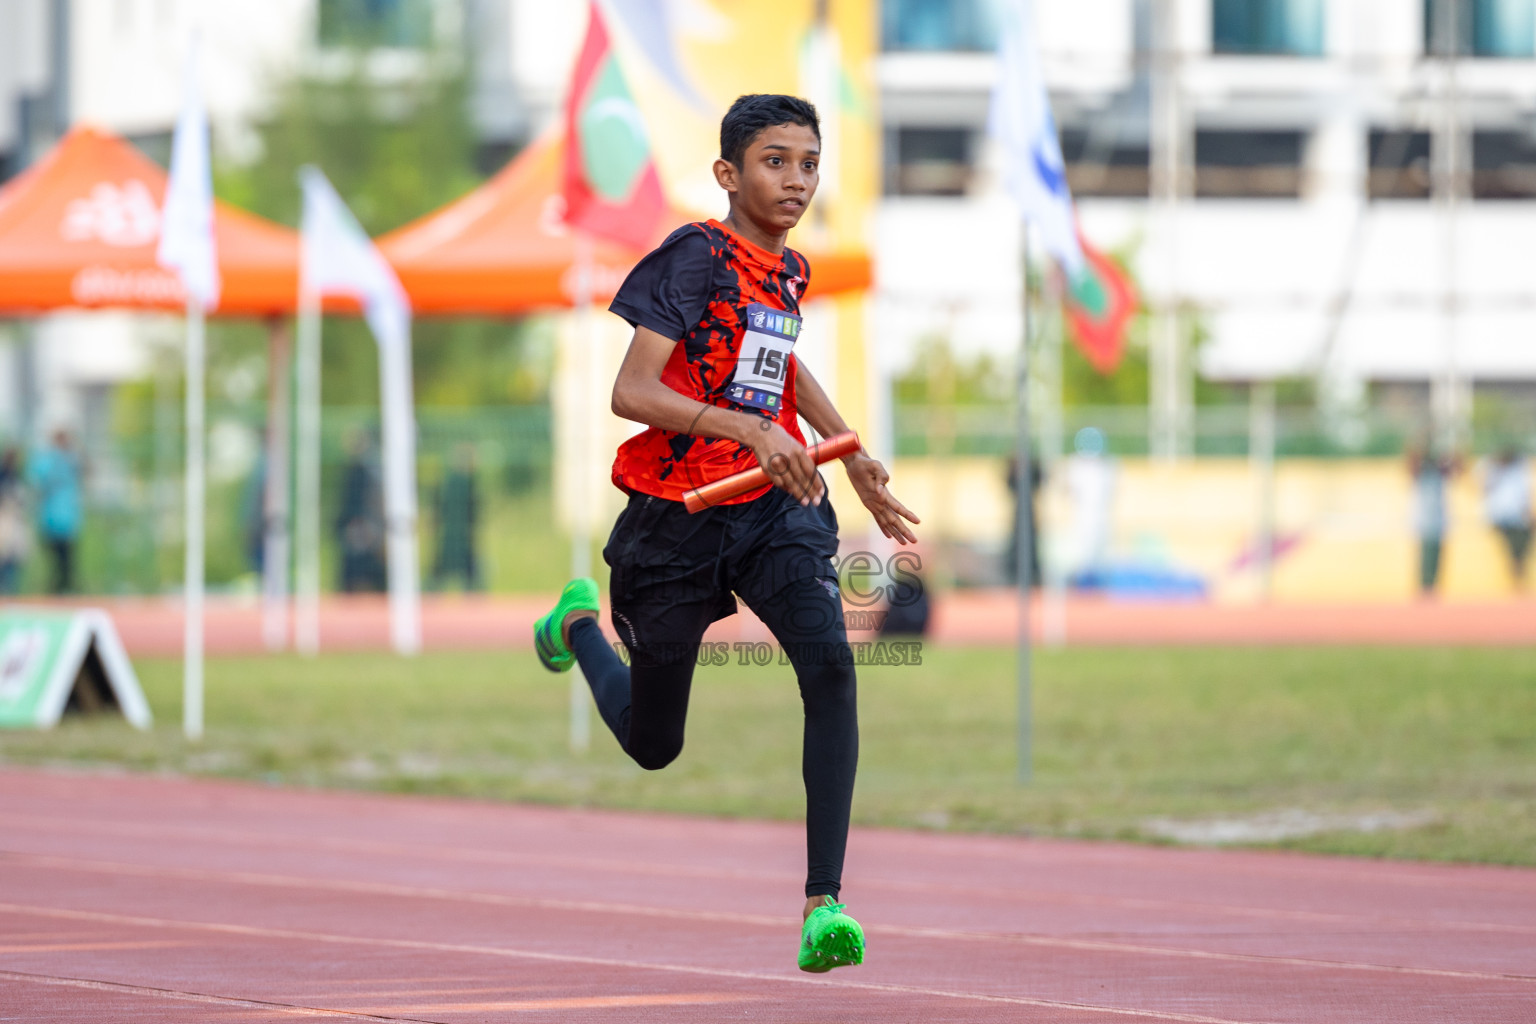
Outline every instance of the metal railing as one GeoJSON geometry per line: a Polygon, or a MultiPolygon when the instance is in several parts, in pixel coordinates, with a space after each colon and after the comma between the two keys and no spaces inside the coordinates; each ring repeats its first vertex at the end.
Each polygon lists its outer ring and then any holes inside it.
{"type": "MultiPolygon", "coordinates": [[[[76,548],[77,591],[104,594],[154,594],[178,591],[181,581],[183,436],[179,409],[166,409],[159,429],[88,436],[82,440],[84,524],[76,548]]],[[[516,506],[547,506],[552,456],[551,417],[548,406],[508,406],[491,408],[418,408],[418,481],[424,560],[432,558],[437,488],[456,455],[467,445],[473,452],[483,529],[516,506]]],[[[207,503],[207,576],[210,589],[254,589],[260,513],[259,496],[264,409],[258,404],[209,403],[209,481],[207,503]]],[[[325,587],[332,583],[333,528],[340,502],[343,471],[356,438],[365,437],[376,451],[378,409],[370,407],[330,407],[322,417],[322,576],[325,587]]],[[[49,577],[47,554],[37,543],[22,570],[21,593],[45,592],[49,577]]],[[[516,583],[491,579],[489,585],[516,583]]]]}
{"type": "MultiPolygon", "coordinates": [[[[1376,408],[1329,415],[1312,408],[1281,408],[1275,416],[1275,453],[1277,457],[1383,457],[1400,455],[1425,434],[1426,416],[1414,409],[1376,408]]],[[[892,412],[897,456],[976,455],[1008,456],[1014,449],[1013,408],[1005,404],[944,406],[898,404],[892,412]]],[[[1149,454],[1147,408],[1138,406],[1069,407],[1063,414],[1060,435],[1063,455],[1071,450],[1074,434],[1086,427],[1095,427],[1105,435],[1108,454],[1132,457],[1149,454]]],[[[1197,407],[1186,424],[1187,454],[1198,457],[1244,457],[1251,454],[1252,411],[1247,404],[1197,407]]],[[[1511,444],[1536,453],[1536,405],[1481,405],[1474,413],[1469,454],[1487,454],[1511,444]]],[[[1036,426],[1037,441],[1045,435],[1036,426]]]]}

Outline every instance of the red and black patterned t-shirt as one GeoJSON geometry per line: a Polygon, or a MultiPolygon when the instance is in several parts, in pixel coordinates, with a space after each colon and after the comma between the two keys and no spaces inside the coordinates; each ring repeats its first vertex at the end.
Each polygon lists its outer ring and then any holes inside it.
{"type": "MultiPolygon", "coordinates": [[[[675,391],[701,402],[762,415],[774,420],[803,445],[796,412],[794,339],[799,334],[799,306],[810,274],[804,257],[787,247],[780,256],[758,247],[715,220],[679,227],[631,271],[609,308],[634,326],[643,326],[677,342],[659,380],[675,391]]],[[[693,436],[651,427],[620,445],[612,470],[613,483],[622,489],[680,501],[688,490],[756,465],[752,449],[728,439],[693,436]]],[[[726,503],[747,502],[767,492],[767,485],[726,503]]]]}

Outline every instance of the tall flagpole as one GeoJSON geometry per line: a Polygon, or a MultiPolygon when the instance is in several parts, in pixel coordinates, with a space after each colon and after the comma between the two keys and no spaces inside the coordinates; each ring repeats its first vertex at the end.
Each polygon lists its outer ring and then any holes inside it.
{"type": "Polygon", "coordinates": [[[301,654],[316,655],[320,647],[319,609],[320,509],[320,310],[318,294],[311,288],[301,286],[296,364],[296,491],[295,646],[301,654]]]}
{"type": "MultiPolygon", "coordinates": [[[[573,578],[590,576],[592,572],[591,548],[593,506],[597,497],[591,493],[590,480],[597,447],[595,423],[584,408],[574,421],[579,424],[575,447],[577,467],[572,526],[571,574],[573,578]]],[[[583,404],[592,397],[593,383],[598,371],[596,326],[593,311],[593,246],[591,238],[582,230],[575,233],[577,265],[576,323],[580,364],[579,402],[583,404]]],[[[584,752],[590,747],[590,719],[588,687],[578,663],[570,679],[569,744],[572,752],[584,752]]]]}
{"type": "MultiPolygon", "coordinates": [[[[1051,275],[1046,308],[1049,319],[1049,369],[1046,377],[1051,396],[1047,403],[1040,437],[1042,478],[1049,483],[1063,464],[1064,396],[1063,350],[1065,329],[1063,283],[1058,275],[1051,275]]],[[[1037,551],[1035,558],[1042,566],[1043,599],[1042,604],[1042,641],[1048,647],[1062,647],[1067,641],[1067,623],[1064,566],[1060,558],[1046,559],[1037,551]]],[[[1044,535],[1036,523],[1036,539],[1044,535]]]]}
{"type": "Polygon", "coordinates": [[[290,413],[292,348],[288,325],[285,320],[274,320],[269,325],[268,415],[266,445],[266,475],[263,499],[263,636],[267,650],[280,651],[287,647],[289,630],[289,569],[291,550],[289,488],[291,450],[290,413]]]}
{"type": "Polygon", "coordinates": [[[1016,635],[1018,720],[1017,724],[1018,778],[1020,782],[1031,782],[1033,766],[1032,649],[1030,605],[1033,583],[1031,567],[1034,560],[1032,530],[1034,513],[1033,504],[1029,389],[1030,385],[1030,324],[1031,316],[1028,273],[1028,228],[1021,226],[1021,336],[1018,357],[1015,452],[1017,471],[1015,532],[1016,536],[1016,577],[1018,582],[1016,635]]]}
{"type": "Polygon", "coordinates": [[[204,631],[203,627],[205,466],[204,455],[205,322],[202,303],[190,293],[187,302],[186,387],[185,546],[184,598],[184,733],[189,740],[199,740],[203,734],[203,671],[204,631]]]}
{"type": "Polygon", "coordinates": [[[1432,48],[1440,59],[1439,99],[1431,142],[1431,187],[1440,235],[1441,319],[1442,335],[1439,371],[1431,375],[1431,430],[1444,456],[1450,456],[1470,440],[1466,430],[1470,406],[1464,399],[1464,381],[1459,365],[1458,342],[1459,311],[1457,286],[1458,242],[1458,209],[1468,181],[1469,154],[1461,124],[1458,68],[1460,47],[1458,16],[1462,3],[1442,3],[1436,8],[1432,34],[1432,48]]]}
{"type": "Polygon", "coordinates": [[[156,252],[156,264],[174,270],[186,293],[187,338],[185,356],[186,452],[185,479],[184,650],[183,713],[185,736],[194,742],[203,735],[205,532],[205,311],[217,306],[220,288],[206,117],[198,89],[195,34],[188,47],[184,93],[173,139],[170,172],[161,213],[160,237],[156,252]]]}
{"type": "Polygon", "coordinates": [[[1029,389],[1030,362],[1029,228],[1039,231],[1043,247],[1067,274],[1076,273],[1083,263],[1062,156],[1032,35],[1031,6],[1028,0],[1014,0],[1001,6],[1006,15],[998,38],[997,71],[988,118],[988,134],[1002,146],[1002,180],[1021,212],[1021,335],[1018,360],[1016,450],[1018,511],[1015,523],[1018,589],[1018,775],[1021,782],[1030,781],[1033,767],[1032,646],[1030,611],[1033,579],[1032,564],[1037,563],[1033,533],[1035,529],[1029,389]]]}
{"type": "Polygon", "coordinates": [[[409,322],[406,322],[404,337],[380,337],[379,352],[387,552],[388,562],[388,602],[392,645],[397,654],[414,655],[421,650],[421,628],[419,610],[419,559],[416,540],[415,431],[409,322]]]}
{"type": "Polygon", "coordinates": [[[1185,444],[1182,420],[1187,388],[1183,380],[1185,360],[1179,301],[1179,206],[1184,189],[1188,157],[1181,89],[1180,46],[1176,26],[1178,0],[1152,0],[1151,105],[1151,189],[1155,231],[1163,267],[1160,297],[1155,305],[1150,344],[1149,403],[1149,453],[1154,459],[1170,465],[1180,457],[1185,444]]]}

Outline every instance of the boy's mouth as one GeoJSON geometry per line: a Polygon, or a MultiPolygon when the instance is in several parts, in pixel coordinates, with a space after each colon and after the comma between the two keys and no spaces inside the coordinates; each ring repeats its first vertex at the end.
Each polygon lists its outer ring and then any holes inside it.
{"type": "Polygon", "coordinates": [[[779,201],[778,205],[796,208],[804,208],[803,198],[791,196],[779,201]]]}

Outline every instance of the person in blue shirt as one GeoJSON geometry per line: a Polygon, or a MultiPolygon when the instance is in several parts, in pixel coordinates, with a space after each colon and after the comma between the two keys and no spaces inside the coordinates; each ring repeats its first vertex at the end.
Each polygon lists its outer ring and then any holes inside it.
{"type": "Polygon", "coordinates": [[[0,454],[0,595],[17,594],[22,569],[30,548],[31,529],[27,519],[23,476],[20,452],[16,447],[7,447],[0,454]]]}
{"type": "Polygon", "coordinates": [[[1444,539],[1448,529],[1447,493],[1450,480],[1460,471],[1460,460],[1456,456],[1439,453],[1427,442],[1412,446],[1408,452],[1409,471],[1413,484],[1414,506],[1414,526],[1420,542],[1419,579],[1420,596],[1426,599],[1433,598],[1440,579],[1444,539]]]}
{"type": "Polygon", "coordinates": [[[74,591],[74,554],[83,518],[80,463],[68,431],[60,429],[53,434],[51,443],[29,459],[28,479],[35,495],[39,532],[54,561],[50,589],[55,595],[74,591]]]}

